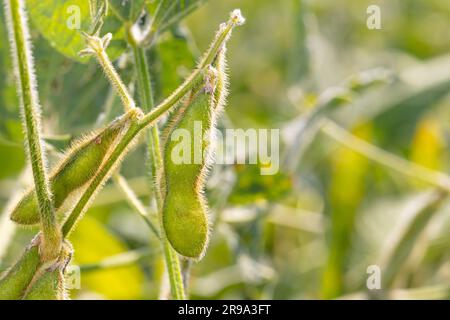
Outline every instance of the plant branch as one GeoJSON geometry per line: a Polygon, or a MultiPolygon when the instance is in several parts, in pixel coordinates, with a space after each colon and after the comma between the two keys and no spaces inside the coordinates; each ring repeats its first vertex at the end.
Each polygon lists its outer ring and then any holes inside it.
{"type": "MultiPolygon", "coordinates": [[[[239,10],[235,10],[231,13],[229,21],[225,24],[222,24],[212,44],[199,64],[197,69],[191,75],[171,96],[161,103],[159,107],[153,110],[142,119],[140,123],[142,127],[149,125],[152,117],[159,116],[160,112],[164,113],[176,103],[182,99],[196,83],[202,79],[204,70],[216,59],[217,54],[229,38],[234,27],[241,24],[245,21],[239,10]]],[[[179,257],[170,244],[163,231],[162,233],[162,243],[164,250],[167,268],[171,287],[172,297],[178,300],[185,299],[185,295],[179,257]]],[[[132,30],[130,30],[130,41],[133,48],[138,74],[141,96],[143,103],[153,105],[151,82],[144,50],[138,47],[136,37],[133,37],[132,30]]],[[[153,157],[153,177],[155,177],[157,171],[162,168],[163,164],[159,143],[158,127],[154,126],[149,141],[149,151],[153,157]]],[[[161,214],[163,205],[161,191],[156,180],[155,181],[156,197],[158,210],[161,214]]]]}
{"type": "Polygon", "coordinates": [[[154,118],[166,112],[176,103],[185,96],[193,86],[201,80],[203,73],[207,66],[211,64],[224,44],[229,38],[234,27],[242,24],[245,20],[241,15],[239,10],[234,10],[231,14],[228,22],[221,25],[219,30],[216,35],[215,39],[199,64],[197,69],[188,77],[182,85],[178,88],[165,100],[156,108],[141,119],[140,124],[143,127],[151,125],[154,118]]]}
{"type": "Polygon", "coordinates": [[[176,300],[185,300],[186,298],[182,276],[179,258],[177,253],[175,251],[171,246],[164,233],[163,235],[162,244],[164,252],[169,279],[171,290],[172,298],[176,300]]]}
{"type": "Polygon", "coordinates": [[[11,50],[22,109],[23,123],[25,129],[29,159],[31,163],[40,216],[42,236],[42,242],[41,253],[43,261],[55,259],[59,254],[61,246],[61,234],[57,224],[46,168],[45,150],[41,142],[40,131],[40,108],[37,90],[37,84],[34,70],[33,59],[29,41],[30,36],[28,29],[25,8],[23,0],[6,0],[5,5],[11,50]]]}
{"type": "MultiPolygon", "coordinates": [[[[147,59],[145,53],[145,49],[137,45],[131,35],[130,40],[130,44],[133,48],[133,52],[137,74],[139,91],[142,105],[146,107],[146,111],[152,110],[154,103],[153,92],[147,59]]],[[[161,189],[158,183],[157,174],[163,167],[163,162],[160,147],[158,125],[154,125],[150,130],[147,147],[148,151],[149,163],[151,167],[151,184],[156,201],[159,219],[161,220],[162,202],[162,198],[161,189]]],[[[184,290],[179,259],[176,253],[170,245],[163,231],[161,238],[170,284],[172,297],[177,300],[181,300],[186,298],[184,290]]],[[[159,224],[162,225],[162,220],[159,224]]]]}
{"type": "Polygon", "coordinates": [[[116,90],[121,99],[124,106],[125,112],[127,112],[131,109],[136,107],[135,103],[128,90],[115,69],[108,56],[106,52],[106,49],[110,42],[112,37],[111,33],[107,33],[102,39],[94,35],[92,36],[84,33],[85,39],[86,37],[87,48],[83,50],[78,53],[82,56],[91,55],[95,55],[96,58],[110,82],[116,90]]]}
{"type": "Polygon", "coordinates": [[[123,136],[114,149],[108,157],[104,164],[99,170],[75,206],[66,220],[62,228],[63,236],[66,237],[70,234],[74,226],[87,209],[88,205],[93,199],[98,191],[110,175],[113,170],[127,152],[133,141],[142,130],[137,126],[136,122],[132,122],[127,132],[123,136]]]}
{"type": "MultiPolygon", "coordinates": [[[[145,49],[137,45],[133,38],[131,39],[130,44],[133,50],[133,53],[137,76],[138,82],[138,88],[144,112],[148,112],[154,108],[154,101],[153,92],[147,59],[145,53],[145,49]]],[[[159,135],[158,126],[153,126],[150,130],[147,143],[148,149],[148,155],[152,182],[150,182],[158,203],[158,188],[156,184],[156,175],[158,170],[162,165],[162,158],[160,152],[159,135]]]]}
{"type": "Polygon", "coordinates": [[[228,23],[222,25],[213,43],[199,66],[191,75],[173,94],[145,116],[133,122],[128,130],[123,136],[120,141],[115,147],[102,166],[69,215],[63,226],[63,236],[67,237],[70,233],[78,220],[87,209],[88,205],[93,199],[101,186],[109,177],[112,170],[126,153],[133,141],[143,129],[153,125],[173,107],[195,84],[200,77],[205,68],[212,62],[224,43],[228,38],[233,27],[242,23],[243,18],[237,12],[233,12],[228,23]]]}

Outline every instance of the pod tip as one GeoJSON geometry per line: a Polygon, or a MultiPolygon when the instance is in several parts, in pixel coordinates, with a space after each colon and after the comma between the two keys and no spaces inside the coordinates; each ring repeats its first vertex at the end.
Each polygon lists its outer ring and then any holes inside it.
{"type": "Polygon", "coordinates": [[[233,24],[237,26],[244,24],[246,19],[243,16],[240,9],[236,9],[232,11],[230,15],[230,18],[233,24]]]}

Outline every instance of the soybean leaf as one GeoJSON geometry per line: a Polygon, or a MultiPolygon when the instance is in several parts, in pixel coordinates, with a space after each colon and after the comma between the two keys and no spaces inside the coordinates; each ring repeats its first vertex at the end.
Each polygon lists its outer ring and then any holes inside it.
{"type": "Polygon", "coordinates": [[[152,28],[156,31],[161,33],[167,30],[171,27],[179,22],[185,17],[205,3],[208,0],[161,0],[154,3],[149,3],[147,7],[148,11],[154,15],[152,23],[152,28]]]}
{"type": "MultiPolygon", "coordinates": [[[[22,143],[22,139],[21,130],[19,130],[19,136],[16,135],[17,131],[15,130],[11,130],[11,127],[15,125],[20,126],[18,102],[12,71],[12,64],[9,53],[8,42],[6,41],[0,41],[0,74],[5,76],[0,77],[0,117],[2,121],[0,123],[0,142],[15,142],[22,143]]],[[[4,24],[0,24],[0,38],[5,39],[7,38],[7,32],[4,24]]],[[[4,19],[3,11],[0,11],[0,20],[4,19]]]]}
{"type": "Polygon", "coordinates": [[[110,10],[123,22],[135,22],[141,13],[144,8],[146,0],[109,0],[110,10]]]}
{"type": "Polygon", "coordinates": [[[154,50],[158,59],[149,59],[157,62],[153,66],[153,74],[157,75],[156,82],[156,89],[158,96],[162,97],[166,96],[181,84],[187,73],[195,66],[195,62],[197,55],[192,52],[190,40],[187,35],[178,30],[174,30],[172,33],[168,33],[154,50]]]}
{"type": "MultiPolygon", "coordinates": [[[[90,12],[89,1],[83,0],[27,0],[27,7],[29,10],[29,14],[34,25],[56,50],[74,60],[81,62],[86,62],[88,58],[81,58],[78,54],[79,51],[85,48],[85,41],[80,31],[89,31],[92,22],[90,12]]],[[[117,19],[115,15],[109,14],[102,29],[102,33],[113,32],[113,39],[107,50],[110,57],[113,60],[119,56],[126,47],[123,40],[124,34],[122,27],[122,23],[117,19]]]]}
{"type": "MultiPolygon", "coordinates": [[[[25,153],[22,143],[15,143],[10,141],[9,139],[3,138],[0,135],[0,154],[8,156],[0,156],[0,179],[18,174],[21,171],[25,164],[25,153]]],[[[11,120],[10,125],[15,128],[15,133],[10,133],[17,137],[22,137],[22,131],[19,123],[11,120]]]]}

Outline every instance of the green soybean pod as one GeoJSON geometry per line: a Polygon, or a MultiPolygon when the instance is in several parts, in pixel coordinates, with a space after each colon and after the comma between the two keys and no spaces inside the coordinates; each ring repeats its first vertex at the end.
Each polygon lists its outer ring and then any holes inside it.
{"type": "Polygon", "coordinates": [[[209,231],[207,212],[208,210],[206,200],[203,195],[203,190],[210,160],[208,153],[210,141],[203,138],[211,131],[213,118],[213,108],[215,104],[214,95],[217,77],[215,69],[211,67],[200,90],[192,93],[187,102],[178,111],[178,116],[173,118],[165,133],[165,144],[163,152],[164,159],[163,190],[163,201],[162,218],[164,231],[171,245],[180,255],[190,258],[198,259],[202,257],[208,243],[209,231]],[[189,140],[189,150],[182,146],[188,141],[177,141],[178,136],[189,140]]]}
{"type": "Polygon", "coordinates": [[[48,268],[32,283],[30,287],[25,294],[23,298],[25,300],[63,300],[67,299],[66,291],[64,285],[64,277],[63,268],[58,264],[48,268]]]}
{"type": "Polygon", "coordinates": [[[4,274],[0,279],[0,300],[13,300],[20,299],[29,285],[35,275],[41,264],[39,252],[39,247],[35,240],[25,251],[13,267],[4,274]]]}
{"type": "MultiPolygon", "coordinates": [[[[79,140],[67,151],[63,159],[50,176],[50,182],[55,209],[59,209],[69,195],[82,187],[92,179],[100,167],[108,152],[116,142],[118,137],[129,124],[131,119],[136,116],[136,112],[132,110],[114,121],[105,128],[79,140]]],[[[24,225],[31,225],[39,223],[38,203],[34,187],[26,193],[18,202],[11,214],[11,219],[15,222],[24,225]]]]}
{"type": "Polygon", "coordinates": [[[67,240],[63,242],[60,254],[57,260],[51,264],[43,266],[39,271],[37,271],[33,279],[24,293],[22,299],[25,300],[62,300],[69,299],[65,287],[65,270],[72,257],[73,249],[71,244],[67,240]]]}

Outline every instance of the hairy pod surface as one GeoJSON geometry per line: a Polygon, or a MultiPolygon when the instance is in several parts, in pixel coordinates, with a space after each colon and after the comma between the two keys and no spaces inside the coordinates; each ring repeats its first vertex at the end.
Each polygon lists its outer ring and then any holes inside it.
{"type": "Polygon", "coordinates": [[[70,242],[64,241],[61,253],[57,261],[49,266],[44,266],[41,271],[38,271],[25,292],[22,299],[25,300],[63,300],[67,299],[67,295],[64,280],[65,269],[71,259],[73,250],[70,242]]]}
{"type": "Polygon", "coordinates": [[[0,280],[0,300],[16,300],[21,298],[32,280],[35,274],[41,265],[41,261],[39,253],[39,245],[33,242],[30,247],[28,247],[13,267],[2,276],[0,280]]]}
{"type": "Polygon", "coordinates": [[[26,300],[62,300],[66,299],[66,295],[64,285],[64,275],[62,269],[59,267],[50,267],[49,269],[45,270],[43,274],[34,282],[32,286],[22,299],[26,300]]]}
{"type": "Polygon", "coordinates": [[[37,271],[33,279],[28,286],[22,297],[23,300],[64,300],[68,298],[64,282],[64,276],[66,268],[72,258],[73,249],[71,244],[67,241],[64,241],[60,255],[56,261],[49,265],[43,265],[40,270],[37,271]]]}
{"type": "Polygon", "coordinates": [[[217,82],[217,71],[212,67],[206,76],[203,84],[199,90],[191,92],[190,96],[179,109],[164,132],[165,142],[163,153],[164,157],[164,175],[161,185],[164,189],[163,196],[164,203],[162,213],[163,227],[168,240],[174,249],[181,255],[189,258],[198,259],[202,257],[208,242],[208,229],[207,204],[203,194],[204,185],[211,159],[209,151],[214,118],[215,96],[215,90],[217,82]],[[189,156],[182,155],[185,160],[180,163],[173,158],[180,155],[178,133],[183,133],[184,138],[188,138],[194,147],[189,148],[189,156]],[[200,145],[200,151],[196,146],[200,145]]]}
{"type": "MultiPolygon", "coordinates": [[[[109,151],[115,144],[120,134],[128,127],[130,118],[135,114],[131,111],[117,119],[99,132],[92,134],[87,137],[81,139],[70,148],[61,162],[53,172],[50,178],[50,183],[54,199],[54,205],[56,209],[60,208],[70,194],[87,184],[95,175],[109,151]]],[[[39,223],[38,203],[35,190],[34,188],[25,193],[11,213],[11,219],[15,222],[24,225],[31,225],[39,223]]]]}

